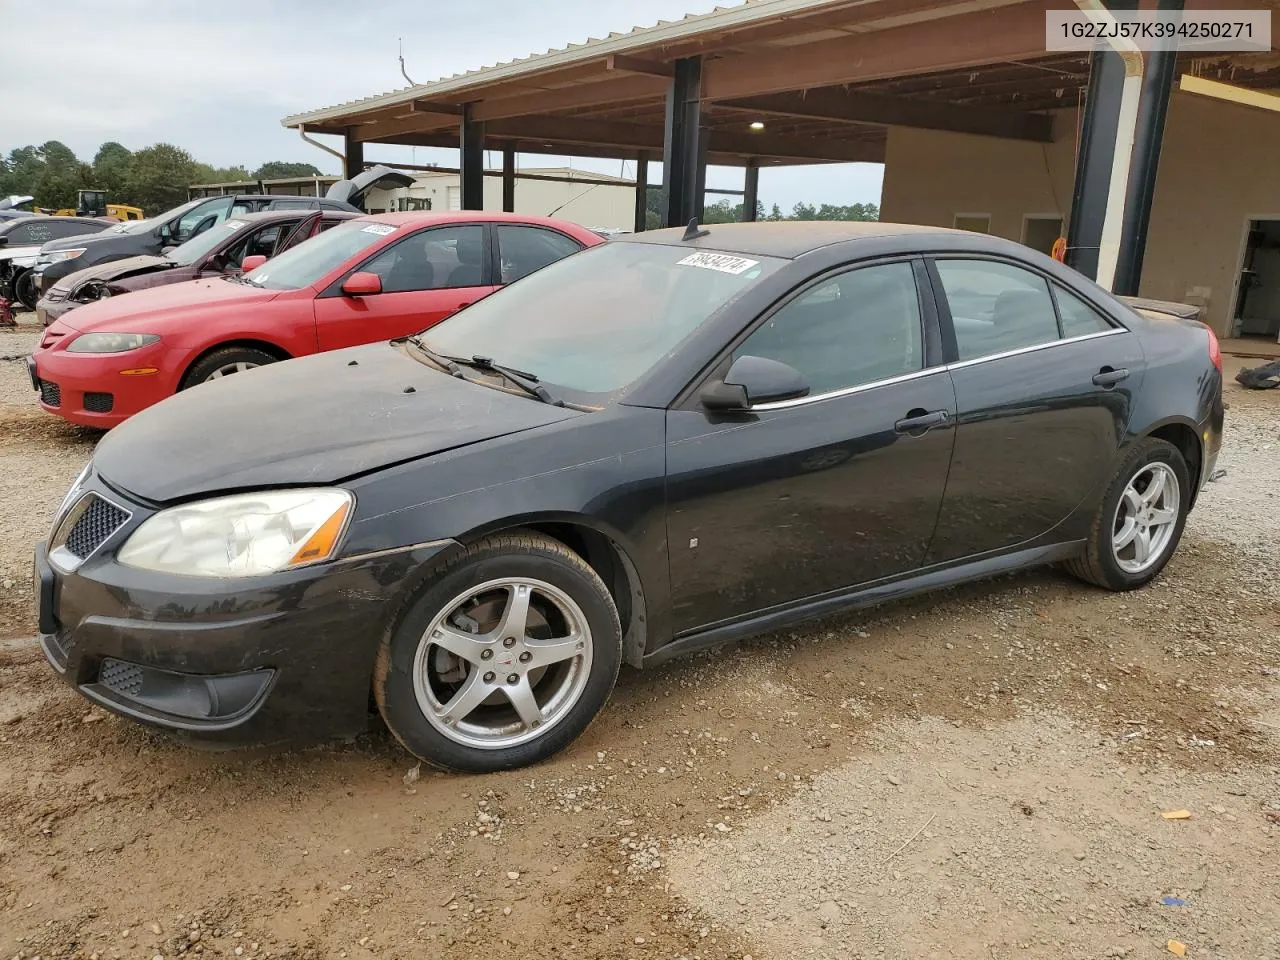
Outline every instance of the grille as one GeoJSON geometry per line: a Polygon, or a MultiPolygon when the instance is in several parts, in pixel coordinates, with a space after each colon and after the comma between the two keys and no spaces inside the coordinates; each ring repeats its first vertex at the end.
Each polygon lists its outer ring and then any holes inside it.
{"type": "Polygon", "coordinates": [[[64,545],[70,553],[82,560],[90,555],[128,520],[129,513],[94,494],[88,494],[84,502],[73,511],[72,516],[78,514],[65,538],[64,545]]]}
{"type": "Polygon", "coordinates": [[[136,697],[142,690],[144,679],[143,667],[109,658],[103,661],[98,682],[112,691],[130,698],[136,697]]]}
{"type": "Polygon", "coordinates": [[[88,392],[84,394],[83,406],[86,411],[98,413],[108,413],[113,409],[114,397],[112,393],[98,392],[88,392]]]}
{"type": "Polygon", "coordinates": [[[40,380],[40,394],[42,402],[50,406],[56,407],[60,406],[61,402],[60,388],[58,384],[45,380],[40,380]]]}

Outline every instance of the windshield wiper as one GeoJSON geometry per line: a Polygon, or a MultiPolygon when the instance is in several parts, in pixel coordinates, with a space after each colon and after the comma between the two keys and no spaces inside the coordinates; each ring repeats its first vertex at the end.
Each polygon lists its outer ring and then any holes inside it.
{"type": "Polygon", "coordinates": [[[406,342],[410,343],[434,363],[449,373],[453,377],[462,377],[463,373],[460,366],[453,358],[439,354],[427,347],[419,336],[410,336],[405,338],[406,342]]]}
{"type": "Polygon", "coordinates": [[[419,336],[405,337],[406,342],[410,343],[430,360],[455,377],[463,377],[461,366],[469,366],[477,369],[496,373],[523,390],[529,395],[540,401],[551,405],[564,407],[564,401],[556,398],[541,384],[535,374],[495,363],[491,358],[475,354],[469,358],[440,354],[429,348],[419,336]]]}
{"type": "Polygon", "coordinates": [[[457,361],[484,370],[496,372],[542,402],[557,406],[564,406],[564,402],[553,397],[539,381],[535,374],[498,364],[488,357],[474,354],[469,361],[461,358],[451,358],[457,361]]]}

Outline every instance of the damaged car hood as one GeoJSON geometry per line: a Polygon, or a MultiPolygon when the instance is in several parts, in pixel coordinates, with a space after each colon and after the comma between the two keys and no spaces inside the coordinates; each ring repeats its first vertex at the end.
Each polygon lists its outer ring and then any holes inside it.
{"type": "Polygon", "coordinates": [[[386,342],[292,360],[202,384],[146,409],[109,433],[99,444],[93,466],[106,481],[134,495],[159,503],[248,488],[332,483],[379,468],[576,417],[584,414],[450,376],[408,354],[405,346],[386,342]]]}

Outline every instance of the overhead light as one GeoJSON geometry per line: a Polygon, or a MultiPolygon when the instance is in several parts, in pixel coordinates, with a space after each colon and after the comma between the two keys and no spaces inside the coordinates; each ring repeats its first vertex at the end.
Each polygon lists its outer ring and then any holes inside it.
{"type": "Polygon", "coordinates": [[[761,131],[765,128],[765,124],[761,121],[757,121],[750,122],[749,127],[752,131],[761,131]]]}

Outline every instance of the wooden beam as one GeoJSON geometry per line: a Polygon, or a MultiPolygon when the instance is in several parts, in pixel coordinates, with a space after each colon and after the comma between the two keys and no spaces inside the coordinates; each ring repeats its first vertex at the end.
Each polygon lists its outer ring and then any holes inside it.
{"type": "Polygon", "coordinates": [[[611,55],[606,58],[605,68],[609,71],[664,77],[670,77],[674,75],[674,66],[670,64],[623,55],[611,55]]]}
{"type": "MultiPolygon", "coordinates": [[[[487,133],[492,136],[523,140],[601,146],[617,148],[619,156],[632,155],[636,149],[660,150],[664,144],[662,128],[614,121],[581,120],[572,118],[544,116],[506,119],[487,124],[487,133]]],[[[745,158],[755,156],[785,159],[842,162],[881,162],[884,154],[883,144],[861,140],[810,137],[794,138],[710,129],[710,153],[745,158]]]]}
{"type": "Polygon", "coordinates": [[[666,78],[643,75],[628,75],[612,80],[584,83],[577,86],[478,102],[473,111],[478,118],[486,121],[526,116],[553,111],[571,110],[600,105],[611,105],[641,100],[658,100],[665,95],[669,82],[666,78]]]}
{"type": "Polygon", "coordinates": [[[463,114],[464,108],[462,104],[444,103],[426,100],[416,100],[410,105],[412,113],[444,115],[459,117],[463,114]]]}
{"type": "Polygon", "coordinates": [[[1044,115],[987,109],[982,107],[960,106],[896,97],[846,91],[840,88],[823,88],[797,93],[772,94],[753,98],[723,101],[719,105],[757,114],[888,125],[950,131],[1040,142],[1052,142],[1052,118],[1044,115]]]}
{"type": "Polygon", "coordinates": [[[707,61],[703,79],[703,97],[709,100],[722,100],[956,69],[1004,61],[1044,56],[1046,0],[1029,3],[923,21],[893,28],[788,47],[782,50],[707,61]]]}
{"type": "Polygon", "coordinates": [[[408,117],[386,120],[369,124],[363,124],[353,127],[355,138],[361,142],[377,141],[407,133],[425,132],[454,127],[458,122],[458,117],[436,114],[416,113],[408,117]]]}
{"type": "Polygon", "coordinates": [[[1208,97],[1252,108],[1275,112],[1280,112],[1280,97],[1273,93],[1245,88],[1186,74],[1180,77],[1179,87],[1182,92],[1208,97]]]}

